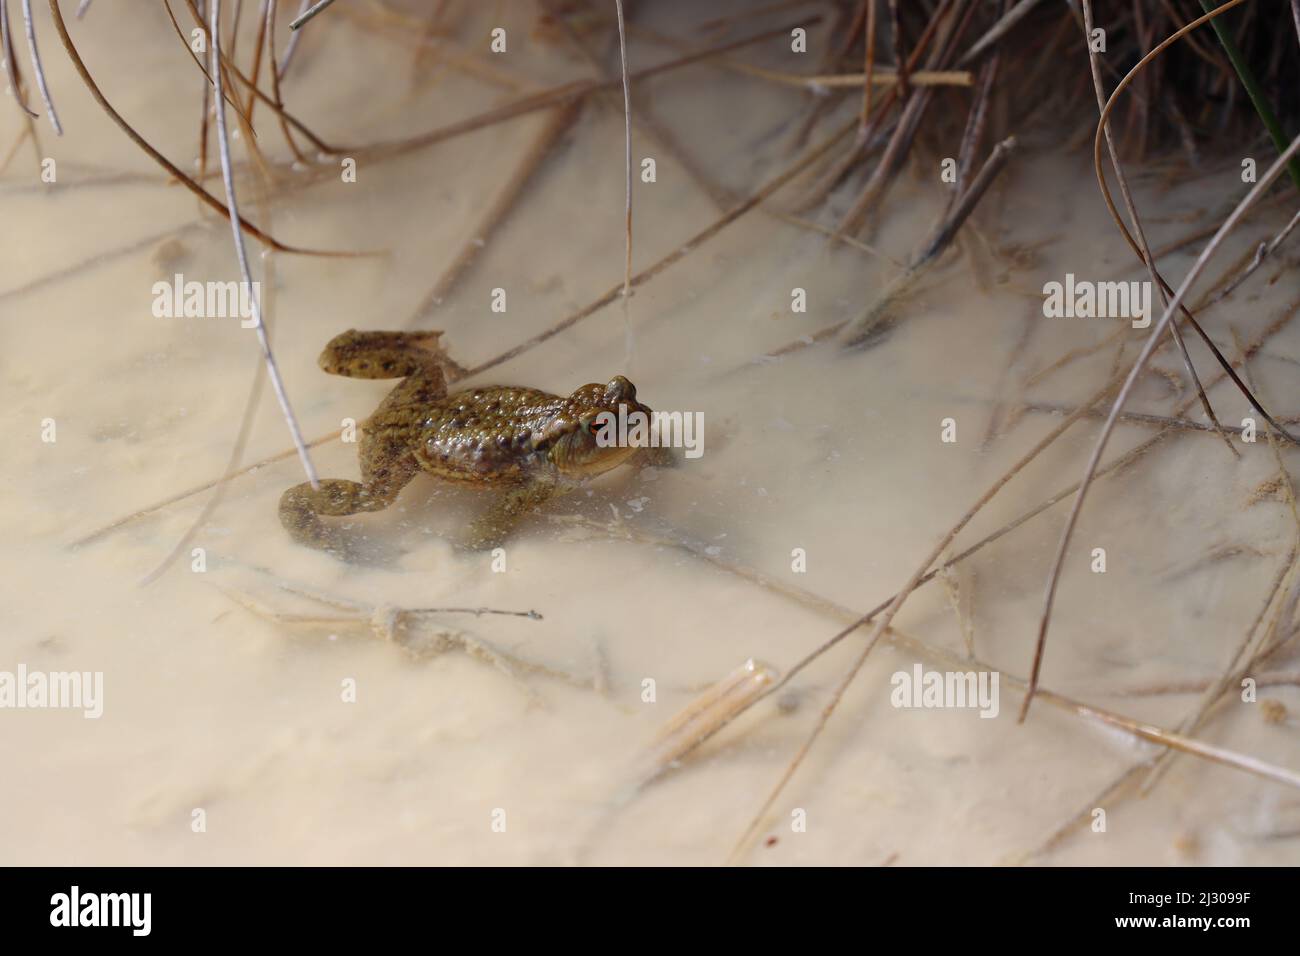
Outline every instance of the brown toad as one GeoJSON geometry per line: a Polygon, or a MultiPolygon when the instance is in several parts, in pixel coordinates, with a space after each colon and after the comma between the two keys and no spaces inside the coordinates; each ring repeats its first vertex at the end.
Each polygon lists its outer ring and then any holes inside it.
{"type": "Polygon", "coordinates": [[[297,542],[345,556],[354,554],[353,542],[338,526],[321,519],[382,510],[390,505],[404,486],[421,470],[447,482],[499,490],[499,499],[472,525],[463,543],[473,547],[493,547],[533,507],[619,465],[646,449],[597,440],[599,414],[639,411],[649,417],[652,411],[637,401],[634,384],[618,375],[605,384],[585,384],[566,397],[524,387],[482,386],[448,394],[442,365],[450,363],[438,343],[441,332],[348,331],[329,341],[318,362],[327,373],[359,378],[402,378],[363,425],[359,451],[362,482],[323,478],[318,489],[305,482],[284,491],[279,504],[280,521],[297,542]]]}

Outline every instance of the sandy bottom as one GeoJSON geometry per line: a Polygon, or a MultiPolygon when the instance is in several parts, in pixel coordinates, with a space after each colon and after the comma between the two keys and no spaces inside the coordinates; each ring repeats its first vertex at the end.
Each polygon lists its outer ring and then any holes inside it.
{"type": "MultiPolygon", "coordinates": [[[[275,519],[278,496],[303,476],[291,457],[238,476],[177,561],[142,585],[199,516],[211,490],[168,501],[223,474],[260,361],[254,333],[231,318],[155,318],[152,285],[178,272],[198,281],[238,279],[228,227],[160,174],[98,111],[44,22],[45,60],[68,135],[40,135],[59,181],[43,186],[26,143],[0,182],[6,216],[0,270],[4,512],[0,518],[0,670],[103,672],[102,717],[55,709],[0,709],[0,863],[719,863],[726,859],[863,646],[860,631],[651,785],[632,791],[630,767],[659,728],[710,684],[752,656],[781,672],[898,588],[959,516],[1071,407],[1133,357],[1146,334],[1117,319],[1044,318],[1041,289],[1046,280],[1139,278],[1099,200],[1089,163],[1031,134],[958,246],[902,305],[889,335],[851,355],[820,345],[762,365],[753,359],[866,309],[942,211],[947,197],[927,159],[901,175],[866,239],[884,255],[873,257],[758,209],[637,290],[626,325],[618,303],[474,380],[563,390],[626,372],[653,408],[704,413],[705,454],[673,470],[614,472],[528,521],[498,557],[454,550],[445,535],[482,503],[418,477],[390,511],[356,520],[356,530],[393,549],[384,566],[349,566],[291,543],[275,519]],[[444,613],[424,616],[399,647],[376,636],[375,611],[433,606],[537,611],[543,619],[444,613]],[[149,512],[76,549],[72,543],[143,508],[149,512]]],[[[892,674],[952,666],[909,643],[875,647],[808,758],[739,859],[752,863],[1296,863],[1300,794],[1274,781],[1182,754],[1144,800],[1109,788],[1160,750],[1044,699],[1016,724],[1045,581],[1069,503],[1053,506],[915,593],[895,622],[903,636],[1002,672],[999,713],[892,706],[892,674]]],[[[1278,475],[1297,453],[1236,440],[1240,461],[1209,432],[1177,430],[1093,491],[1066,564],[1042,680],[1048,689],[1148,723],[1174,729],[1198,707],[1195,686],[1223,673],[1288,563],[1298,524],[1278,475]]],[[[254,178],[240,181],[244,213],[287,244],[386,253],[352,260],[280,255],[256,258],[287,388],[309,437],[371,412],[391,383],[330,378],[314,365],[322,343],[344,328],[399,328],[468,239],[549,118],[543,112],[385,161],[360,159],[354,184],[333,173],[302,189],[288,169],[275,202],[260,202],[254,178]]],[[[453,355],[471,367],[547,328],[622,281],[623,170],[620,101],[594,98],[448,298],[418,325],[444,329],[453,355]]],[[[436,127],[589,70],[517,14],[506,17],[512,52],[494,58],[469,26],[459,36],[469,61],[414,81],[409,31],[318,24],[285,90],[295,112],[327,141],[369,143],[436,127]]],[[[790,136],[807,106],[803,93],[700,64],[653,80],[646,100],[702,170],[742,198],[794,161],[790,136]]],[[[191,169],[202,80],[160,15],[127,22],[96,8],[72,33],[109,100],[164,153],[191,169]]],[[[1246,369],[1265,401],[1293,415],[1299,342],[1294,264],[1279,258],[1202,318],[1225,353],[1260,342],[1246,369]]],[[[633,154],[657,159],[657,182],[635,185],[635,267],[647,268],[720,214],[682,162],[638,130],[633,154]]],[[[1241,187],[1232,155],[1180,183],[1157,168],[1134,178],[1154,246],[1218,221],[1241,187]]],[[[1100,425],[1086,419],[1023,472],[964,531],[955,550],[978,541],[1078,479],[1100,425]]],[[[1296,720],[1230,691],[1194,737],[1284,767],[1299,768],[1296,720]]],[[[1175,352],[1162,350],[1132,409],[1204,420],[1175,352]]],[[[274,397],[263,388],[242,463],[261,461],[289,447],[274,397]]],[[[1254,216],[1218,260],[1217,273],[1283,224],[1276,208],[1254,216]]],[[[312,452],[321,476],[356,478],[355,447],[332,440],[312,452]]],[[[1229,383],[1209,390],[1223,421],[1235,429],[1251,410],[1229,383]]],[[[806,69],[779,41],[736,56],[789,72],[806,69]]],[[[853,179],[812,216],[832,226],[861,186],[853,179]]],[[[1153,437],[1156,426],[1122,424],[1108,457],[1153,437]]],[[[273,158],[285,151],[270,114],[260,111],[259,136],[273,158]]],[[[1300,713],[1295,679],[1258,693],[1300,713]]],[[[1195,243],[1162,263],[1177,282],[1201,247],[1195,243]]],[[[22,129],[9,108],[0,113],[0,146],[22,129]]],[[[634,66],[673,55],[635,42],[634,66]]],[[[1189,344],[1207,382],[1217,371],[1202,345],[1189,344]]]]}

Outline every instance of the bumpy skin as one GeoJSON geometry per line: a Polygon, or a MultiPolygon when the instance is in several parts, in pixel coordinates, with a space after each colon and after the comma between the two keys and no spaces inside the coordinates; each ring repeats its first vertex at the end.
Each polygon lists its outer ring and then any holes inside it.
{"type": "Polygon", "coordinates": [[[448,394],[442,367],[450,363],[437,341],[441,332],[414,333],[349,330],[330,341],[318,360],[325,372],[357,378],[403,378],[363,425],[359,451],[362,482],[326,478],[317,490],[304,482],[283,492],[279,508],[280,521],[296,541],[346,557],[354,555],[354,543],[340,528],[321,519],[386,509],[421,469],[444,481],[501,490],[495,505],[470,528],[462,543],[472,547],[490,547],[505,537],[517,521],[537,505],[649,449],[597,445],[595,419],[602,411],[617,415],[622,404],[649,415],[651,410],[637,401],[634,385],[621,375],[604,385],[587,384],[566,397],[528,388],[488,386],[448,394]]]}

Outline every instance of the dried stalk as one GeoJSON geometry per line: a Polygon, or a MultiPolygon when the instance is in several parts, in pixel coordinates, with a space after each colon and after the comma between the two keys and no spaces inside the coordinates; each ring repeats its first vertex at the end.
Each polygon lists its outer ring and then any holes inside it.
{"type": "MultiPolygon", "coordinates": [[[[39,91],[52,127],[57,135],[61,136],[63,131],[48,88],[39,53],[31,10],[31,0],[22,0],[25,31],[28,42],[33,69],[39,91]]],[[[12,50],[6,41],[7,53],[12,56],[12,50]]]]}
{"type": "Polygon", "coordinates": [[[319,488],[319,482],[282,380],[266,331],[256,288],[253,284],[236,197],[226,120],[226,102],[223,89],[221,62],[220,21],[221,0],[210,0],[211,28],[209,32],[211,77],[213,81],[216,125],[229,220],[242,279],[248,291],[254,326],[261,348],[268,375],[305,473],[313,488],[319,488]]]}
{"type": "Polygon", "coordinates": [[[1198,257],[1146,341],[1114,403],[1087,464],[1074,505],[1067,520],[1048,579],[1028,688],[1018,719],[1022,723],[1036,691],[1053,606],[1066,552],[1085,499],[1106,444],[1138,378],[1190,287],[1200,275],[1225,238],[1236,226],[1248,210],[1286,167],[1286,161],[1300,149],[1300,137],[1297,137],[1233,211],[1198,257]]]}

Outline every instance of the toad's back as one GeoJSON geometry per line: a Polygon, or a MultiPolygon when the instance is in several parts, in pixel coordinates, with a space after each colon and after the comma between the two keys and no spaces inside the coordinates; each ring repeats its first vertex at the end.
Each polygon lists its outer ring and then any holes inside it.
{"type": "Polygon", "coordinates": [[[570,399],[536,389],[505,386],[486,386],[454,394],[424,407],[419,418],[420,437],[413,451],[423,469],[447,481],[478,484],[509,483],[523,480],[549,464],[544,452],[544,442],[573,419],[570,399]]]}

